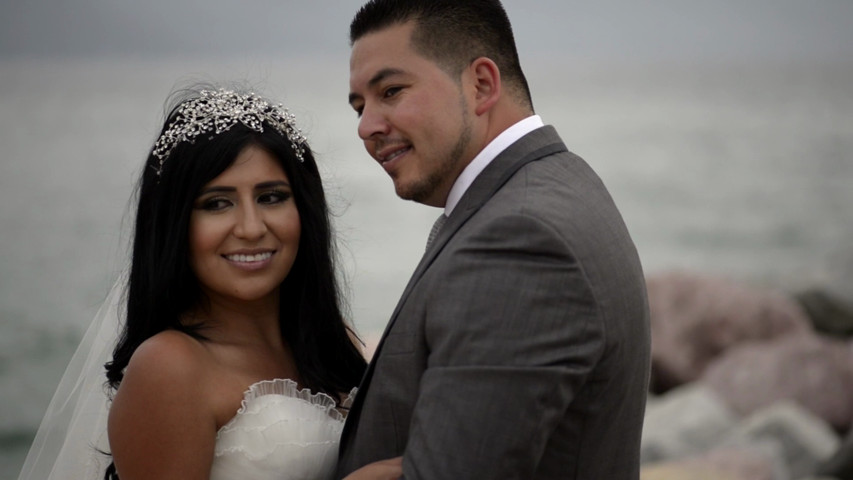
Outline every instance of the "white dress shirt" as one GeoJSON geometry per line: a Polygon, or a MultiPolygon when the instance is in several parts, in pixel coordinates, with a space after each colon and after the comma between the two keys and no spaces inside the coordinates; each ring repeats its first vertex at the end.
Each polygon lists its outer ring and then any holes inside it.
{"type": "Polygon", "coordinates": [[[477,177],[500,153],[523,136],[536,129],[545,125],[539,115],[533,115],[518,122],[505,130],[489,143],[466,167],[455,181],[448,195],[445,206],[444,213],[446,217],[450,215],[464,194],[477,177]]]}

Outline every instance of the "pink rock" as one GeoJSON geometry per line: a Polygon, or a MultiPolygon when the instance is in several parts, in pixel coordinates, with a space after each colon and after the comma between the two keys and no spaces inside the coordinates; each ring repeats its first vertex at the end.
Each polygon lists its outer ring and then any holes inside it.
{"type": "Polygon", "coordinates": [[[794,401],[839,431],[846,431],[853,423],[853,357],[850,344],[842,340],[810,334],[800,334],[763,342],[741,345],[731,349],[709,366],[702,377],[702,381],[719,394],[730,407],[740,414],[746,415],[782,400],[794,401]]]}
{"type": "Polygon", "coordinates": [[[652,355],[652,390],[658,394],[674,387],[697,379],[712,360],[729,348],[743,342],[773,338],[795,332],[811,331],[810,321],[802,309],[794,300],[779,292],[759,288],[725,279],[680,272],[671,272],[650,276],[647,280],[651,314],[652,355]]]}

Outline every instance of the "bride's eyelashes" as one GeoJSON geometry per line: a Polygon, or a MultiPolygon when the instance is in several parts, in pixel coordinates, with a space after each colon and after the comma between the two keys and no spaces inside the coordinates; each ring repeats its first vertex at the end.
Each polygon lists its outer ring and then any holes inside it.
{"type": "Polygon", "coordinates": [[[220,211],[225,209],[232,205],[232,203],[229,199],[225,198],[217,197],[205,199],[197,203],[195,208],[200,210],[211,211],[220,211]]]}
{"type": "MultiPolygon", "coordinates": [[[[292,192],[281,189],[274,189],[260,193],[256,197],[256,203],[267,206],[280,204],[285,202],[293,197],[292,192]]],[[[196,209],[208,211],[221,211],[231,206],[235,203],[231,198],[220,196],[212,197],[202,198],[196,202],[195,207],[196,209]]]]}
{"type": "Polygon", "coordinates": [[[258,197],[258,203],[264,205],[273,205],[283,203],[292,198],[292,192],[279,189],[275,189],[259,194],[258,197]]]}

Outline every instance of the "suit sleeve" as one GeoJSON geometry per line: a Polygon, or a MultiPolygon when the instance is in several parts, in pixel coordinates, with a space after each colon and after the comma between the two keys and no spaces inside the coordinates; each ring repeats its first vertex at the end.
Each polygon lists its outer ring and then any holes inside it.
{"type": "Polygon", "coordinates": [[[430,351],[422,380],[404,458],[404,473],[406,479],[531,479],[553,431],[572,411],[570,406],[601,356],[604,334],[597,304],[582,266],[574,258],[569,241],[544,221],[528,215],[516,214],[495,218],[454,239],[420,287],[429,292],[424,335],[430,351]]]}

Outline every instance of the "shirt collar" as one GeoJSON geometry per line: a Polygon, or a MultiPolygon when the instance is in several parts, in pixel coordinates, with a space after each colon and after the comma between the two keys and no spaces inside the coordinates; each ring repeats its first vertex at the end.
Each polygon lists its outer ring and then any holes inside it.
{"type": "Polygon", "coordinates": [[[503,151],[522,137],[534,130],[545,125],[539,115],[532,115],[516,123],[502,132],[477,154],[456,179],[448,195],[445,206],[444,215],[449,217],[452,212],[464,194],[479,174],[503,151]]]}

